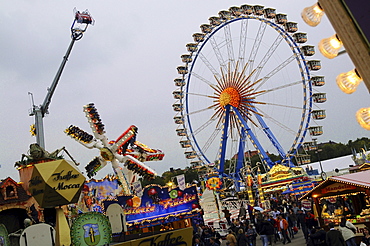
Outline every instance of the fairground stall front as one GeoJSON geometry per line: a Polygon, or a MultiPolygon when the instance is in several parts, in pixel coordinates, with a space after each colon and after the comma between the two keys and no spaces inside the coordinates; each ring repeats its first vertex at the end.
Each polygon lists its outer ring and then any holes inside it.
{"type": "Polygon", "coordinates": [[[329,222],[333,222],[338,225],[342,217],[346,217],[348,221],[352,222],[358,229],[358,236],[362,235],[362,229],[366,226],[370,226],[370,170],[366,171],[338,176],[334,176],[329,178],[301,197],[301,200],[312,198],[314,205],[315,214],[319,221],[321,226],[326,226],[329,222]]]}
{"type": "MultiPolygon", "coordinates": [[[[317,183],[307,175],[306,171],[301,167],[289,167],[279,164],[277,164],[268,171],[263,177],[261,186],[266,199],[269,203],[273,203],[275,199],[280,198],[285,200],[288,199],[294,201],[301,195],[306,192],[312,189],[317,183]]],[[[273,204],[270,205],[273,206],[273,204]]]]}
{"type": "Polygon", "coordinates": [[[123,223],[128,226],[125,235],[126,239],[134,239],[137,234],[145,235],[146,232],[149,236],[154,233],[170,231],[194,226],[203,223],[202,210],[199,204],[199,202],[196,185],[186,187],[185,189],[164,187],[157,185],[149,185],[139,192],[140,195],[118,196],[116,198],[103,200],[102,203],[105,210],[113,204],[118,204],[123,210],[125,217],[123,223]]]}

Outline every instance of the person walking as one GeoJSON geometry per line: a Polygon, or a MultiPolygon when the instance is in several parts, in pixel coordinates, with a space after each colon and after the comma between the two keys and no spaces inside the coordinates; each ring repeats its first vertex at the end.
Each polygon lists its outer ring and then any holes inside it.
{"type": "Polygon", "coordinates": [[[268,220],[271,225],[273,226],[274,230],[274,237],[273,239],[275,243],[280,240],[280,238],[278,232],[278,222],[277,218],[275,219],[274,220],[273,215],[271,215],[268,220]]]}
{"type": "Polygon", "coordinates": [[[234,226],[231,227],[235,234],[238,235],[239,230],[242,229],[243,229],[240,224],[240,221],[236,220],[235,219],[234,226]]]}
{"type": "Polygon", "coordinates": [[[277,223],[276,222],[271,216],[271,221],[267,218],[269,217],[265,217],[266,223],[267,221],[266,228],[266,232],[269,244],[269,245],[273,245],[273,241],[275,245],[276,244],[276,240],[274,235],[275,231],[275,229],[273,223],[277,223]]]}
{"type": "Polygon", "coordinates": [[[351,222],[347,221],[345,217],[343,217],[342,219],[341,217],[341,221],[339,225],[339,230],[342,234],[347,246],[357,246],[355,239],[356,228],[351,222]]]}
{"type": "Polygon", "coordinates": [[[329,224],[329,230],[326,234],[326,242],[327,246],[346,246],[346,244],[342,235],[342,233],[334,228],[334,224],[335,223],[331,222],[329,224]]]}
{"type": "Polygon", "coordinates": [[[257,232],[260,236],[261,241],[262,239],[262,245],[264,246],[268,246],[268,240],[266,232],[266,229],[264,223],[265,225],[265,221],[261,219],[259,219],[257,220],[256,229],[257,232]]]}
{"type": "Polygon", "coordinates": [[[246,232],[247,239],[248,241],[248,245],[251,246],[256,246],[256,241],[257,233],[252,224],[251,223],[248,227],[248,228],[246,232]]]}
{"type": "Polygon", "coordinates": [[[201,240],[203,241],[205,245],[209,245],[210,241],[210,239],[212,236],[209,229],[204,229],[202,234],[201,236],[201,240]]]}
{"type": "Polygon", "coordinates": [[[223,207],[225,208],[221,211],[224,213],[225,219],[226,219],[229,226],[231,225],[231,214],[229,210],[228,211],[227,207],[223,207]]]}
{"type": "Polygon", "coordinates": [[[219,232],[214,229],[216,228],[212,227],[211,226],[210,231],[211,237],[214,237],[216,239],[216,243],[217,243],[221,245],[221,243],[220,239],[222,238],[219,232]]]}
{"type": "Polygon", "coordinates": [[[287,214],[288,227],[289,235],[291,238],[295,238],[294,237],[295,232],[294,232],[293,228],[296,227],[297,219],[296,215],[292,209],[289,209],[288,216],[287,214]]]}
{"type": "Polygon", "coordinates": [[[246,246],[248,245],[248,241],[243,229],[239,229],[237,237],[237,246],[246,246]]]}
{"type": "Polygon", "coordinates": [[[305,215],[302,210],[298,210],[297,219],[297,227],[301,229],[303,233],[306,240],[307,242],[308,238],[308,232],[306,224],[306,219],[305,215]]]}
{"type": "Polygon", "coordinates": [[[281,233],[283,237],[283,244],[285,244],[287,240],[289,244],[290,242],[291,244],[291,240],[288,235],[288,222],[286,221],[280,213],[278,216],[278,229],[281,233]]]}
{"type": "Polygon", "coordinates": [[[263,220],[258,220],[256,228],[257,233],[259,234],[262,241],[262,245],[264,246],[268,246],[270,241],[270,245],[272,245],[273,236],[274,232],[274,228],[272,224],[269,221],[268,222],[266,217],[265,216],[263,220]],[[269,237],[271,238],[269,241],[269,237]]]}
{"type": "Polygon", "coordinates": [[[317,227],[317,222],[314,216],[314,214],[313,214],[309,211],[307,211],[305,219],[306,221],[307,230],[309,231],[315,228],[316,225],[317,227]]]}
{"type": "Polygon", "coordinates": [[[237,240],[232,230],[230,229],[229,228],[228,233],[226,237],[227,242],[228,241],[230,246],[237,246],[237,240]]]}

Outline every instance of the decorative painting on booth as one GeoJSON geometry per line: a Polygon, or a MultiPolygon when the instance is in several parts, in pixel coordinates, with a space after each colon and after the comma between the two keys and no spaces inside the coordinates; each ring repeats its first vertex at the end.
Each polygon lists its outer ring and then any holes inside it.
{"type": "Polygon", "coordinates": [[[156,185],[151,185],[144,189],[141,197],[135,196],[117,196],[117,199],[107,200],[103,201],[104,209],[106,209],[111,203],[118,203],[123,209],[126,216],[126,221],[130,230],[131,230],[158,225],[195,217],[201,217],[201,209],[199,202],[196,186],[192,186],[181,190],[177,188],[171,190],[167,187],[163,187],[156,185]]]}

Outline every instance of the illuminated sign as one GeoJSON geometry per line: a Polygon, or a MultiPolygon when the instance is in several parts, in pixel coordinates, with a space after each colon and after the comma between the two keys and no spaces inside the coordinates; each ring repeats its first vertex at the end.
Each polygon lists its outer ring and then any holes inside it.
{"type": "Polygon", "coordinates": [[[192,186],[182,190],[178,188],[170,190],[166,187],[154,186],[144,188],[141,197],[135,196],[117,196],[117,200],[108,199],[103,201],[105,210],[111,203],[119,203],[123,209],[126,216],[126,221],[130,229],[134,229],[133,226],[140,222],[140,227],[146,227],[194,217],[199,215],[200,211],[200,206],[196,186],[192,186]]]}
{"type": "Polygon", "coordinates": [[[356,189],[356,187],[352,185],[339,183],[335,183],[335,184],[330,185],[326,187],[321,190],[322,194],[324,194],[332,192],[340,192],[340,191],[356,189]]]}

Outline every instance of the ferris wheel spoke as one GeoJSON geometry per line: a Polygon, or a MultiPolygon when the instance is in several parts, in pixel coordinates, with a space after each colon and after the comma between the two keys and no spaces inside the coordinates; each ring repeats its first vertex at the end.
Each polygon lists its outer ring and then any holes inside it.
{"type": "MultiPolygon", "coordinates": [[[[220,74],[217,71],[212,65],[206,57],[201,53],[199,53],[199,56],[200,58],[207,67],[215,77],[220,78],[220,74]]],[[[205,80],[204,83],[205,82],[207,81],[204,78],[202,78],[202,82],[203,80],[203,79],[205,80]]],[[[190,73],[193,75],[196,73],[190,73]]],[[[201,77],[201,76],[197,74],[197,76],[201,77]]],[[[211,84],[210,81],[209,83],[211,84]]]]}
{"type": "Polygon", "coordinates": [[[257,35],[255,41],[253,45],[252,50],[249,57],[248,62],[250,65],[250,72],[252,71],[254,62],[258,51],[261,43],[261,41],[265,32],[267,25],[266,23],[262,22],[261,21],[257,35]]]}
{"type": "MultiPolygon", "coordinates": [[[[237,137],[235,136],[231,136],[231,143],[228,145],[232,145],[231,146],[228,152],[228,156],[233,157],[237,152],[238,154],[238,144],[239,142],[237,137]]],[[[229,170],[225,170],[227,174],[231,174],[235,173],[237,161],[237,158],[231,158],[229,161],[229,170]]],[[[236,134],[232,134],[230,135],[234,135],[236,134]]]]}
{"type": "MultiPolygon", "coordinates": [[[[212,87],[213,86],[215,86],[215,84],[206,79],[198,74],[194,72],[192,72],[191,75],[195,77],[208,85],[212,87]]],[[[218,72],[217,75],[218,76],[219,76],[218,72]]]]}
{"type": "Polygon", "coordinates": [[[209,40],[211,45],[213,49],[217,59],[220,66],[220,67],[224,67],[222,68],[226,69],[226,63],[223,58],[222,53],[221,55],[219,44],[218,45],[213,35],[209,40]]]}
{"type": "Polygon", "coordinates": [[[277,73],[296,59],[296,54],[293,54],[287,59],[285,61],[275,68],[273,70],[263,77],[261,83],[256,87],[256,91],[257,90],[268,81],[271,77],[277,73]]]}
{"type": "Polygon", "coordinates": [[[272,103],[265,102],[264,104],[266,105],[273,106],[281,107],[286,108],[295,109],[304,110],[302,109],[304,108],[300,107],[289,105],[280,104],[272,103]]]}
{"type": "Polygon", "coordinates": [[[228,55],[228,63],[230,63],[235,69],[235,61],[233,48],[232,41],[230,26],[231,25],[226,25],[224,29],[225,38],[227,47],[228,55]]]}
{"type": "Polygon", "coordinates": [[[196,135],[202,131],[206,128],[217,119],[214,117],[212,117],[208,120],[202,125],[195,130],[194,130],[193,134],[196,135]]]}
{"type": "Polygon", "coordinates": [[[243,66],[246,61],[244,60],[245,58],[245,51],[247,42],[248,24],[248,19],[243,19],[241,24],[241,28],[239,46],[238,62],[243,66]]]}
{"type": "Polygon", "coordinates": [[[203,153],[207,152],[207,151],[211,145],[212,145],[216,138],[216,137],[222,129],[222,128],[220,125],[218,128],[217,126],[205,143],[201,149],[203,152],[203,153]]]}
{"type": "Polygon", "coordinates": [[[269,120],[282,129],[286,130],[285,131],[290,133],[295,136],[297,132],[283,124],[278,120],[277,120],[261,110],[260,110],[263,114],[264,115],[263,117],[269,120]]]}
{"type": "Polygon", "coordinates": [[[297,81],[295,82],[294,82],[280,86],[273,88],[265,90],[259,94],[259,96],[272,92],[274,92],[278,90],[285,89],[289,87],[292,87],[296,85],[301,85],[302,83],[302,81],[297,81]]]}
{"type": "Polygon", "coordinates": [[[268,61],[274,53],[277,48],[280,44],[283,39],[283,37],[282,35],[278,35],[277,37],[266,53],[265,55],[260,62],[256,68],[255,78],[258,78],[263,68],[268,61]]]}
{"type": "Polygon", "coordinates": [[[187,116],[201,113],[211,109],[217,106],[215,105],[217,104],[210,106],[205,108],[194,111],[184,114],[184,116],[187,116]]]}
{"type": "Polygon", "coordinates": [[[210,96],[210,95],[195,93],[190,92],[186,93],[186,95],[199,96],[200,97],[215,98],[214,96],[210,96]]]}

